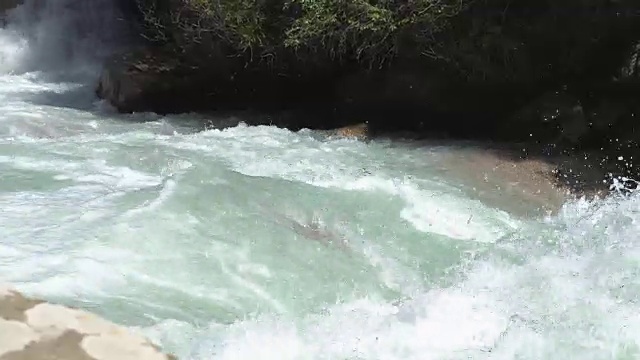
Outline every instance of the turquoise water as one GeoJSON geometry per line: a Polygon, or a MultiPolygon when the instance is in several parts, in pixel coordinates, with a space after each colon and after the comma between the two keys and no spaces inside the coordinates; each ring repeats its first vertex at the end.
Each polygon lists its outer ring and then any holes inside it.
{"type": "MultiPolygon", "coordinates": [[[[153,114],[117,115],[93,96],[89,80],[96,77],[94,62],[73,71],[46,68],[47,62],[29,62],[43,68],[19,69],[20,59],[37,56],[38,42],[26,41],[23,33],[11,28],[0,31],[3,74],[0,80],[0,281],[10,282],[28,294],[91,310],[143,333],[182,359],[633,359],[640,357],[640,324],[638,300],[639,204],[638,198],[567,202],[556,216],[523,216],[509,210],[514,197],[488,202],[467,179],[452,175],[446,155],[460,150],[458,144],[403,143],[379,140],[366,143],[343,139],[331,139],[310,131],[293,132],[273,127],[237,126],[225,129],[202,129],[197,115],[162,117],[153,114]]],[[[52,12],[48,21],[34,28],[55,26],[58,12],[52,12]]]]}

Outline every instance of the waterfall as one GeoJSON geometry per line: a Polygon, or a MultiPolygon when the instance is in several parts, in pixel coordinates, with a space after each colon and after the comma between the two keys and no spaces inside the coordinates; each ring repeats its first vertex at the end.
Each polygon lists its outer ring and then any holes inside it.
{"type": "Polygon", "coordinates": [[[128,43],[129,28],[122,12],[114,0],[25,0],[25,2],[7,13],[5,27],[0,30],[0,73],[21,73],[39,71],[43,72],[72,73],[80,71],[95,70],[104,58],[128,43]]]}

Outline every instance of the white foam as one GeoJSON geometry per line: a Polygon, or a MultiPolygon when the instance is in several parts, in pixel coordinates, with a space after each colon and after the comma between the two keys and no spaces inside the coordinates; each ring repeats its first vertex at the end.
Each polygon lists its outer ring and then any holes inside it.
{"type": "Polygon", "coordinates": [[[124,38],[123,22],[119,21],[120,15],[113,1],[107,0],[95,0],[88,2],[69,0],[46,1],[34,0],[25,0],[24,4],[11,11],[8,18],[9,23],[7,27],[0,30],[0,73],[63,70],[67,73],[93,66],[93,62],[111,53],[116,47],[119,38],[124,38]]]}
{"type": "MultiPolygon", "coordinates": [[[[316,316],[308,316],[300,323],[284,318],[265,317],[254,321],[245,321],[223,327],[213,323],[206,335],[202,336],[191,351],[191,359],[253,359],[257,357],[268,359],[325,359],[348,358],[375,359],[438,359],[460,352],[479,355],[492,348],[508,325],[509,319],[488,305],[482,296],[472,298],[455,291],[435,291],[422,298],[398,307],[365,299],[348,304],[333,307],[329,312],[316,316]]],[[[157,332],[156,328],[147,331],[157,332]]]]}
{"type": "Polygon", "coordinates": [[[327,311],[294,319],[284,316],[265,315],[227,325],[212,323],[208,329],[198,330],[181,322],[165,322],[145,330],[186,358],[193,359],[325,359],[348,358],[369,359],[524,359],[529,360],[554,359],[559,356],[574,359],[636,358],[640,342],[640,319],[637,292],[640,288],[637,269],[640,262],[640,240],[637,236],[640,200],[637,196],[626,200],[614,199],[591,203],[581,200],[567,204],[560,215],[547,220],[549,227],[558,229],[555,242],[537,242],[537,234],[526,232],[510,238],[525,246],[513,248],[522,261],[514,263],[502,258],[498,252],[472,264],[458,284],[447,288],[427,290],[404,302],[393,304],[365,298],[330,307],[327,311]],[[190,334],[179,342],[173,342],[170,335],[190,334]],[[585,242],[583,237],[597,235],[597,242],[585,242]],[[599,228],[611,229],[603,238],[599,228]],[[612,226],[622,218],[626,226],[612,226]]]}
{"type": "Polygon", "coordinates": [[[143,212],[147,212],[155,210],[161,207],[171,196],[175,191],[176,187],[176,183],[171,180],[167,180],[161,188],[160,193],[156,198],[150,201],[147,201],[142,205],[130,210],[123,214],[123,216],[128,217],[134,216],[138,214],[143,212]]]}
{"type": "MultiPolygon", "coordinates": [[[[430,170],[430,148],[419,152],[345,140],[324,141],[306,131],[298,134],[272,127],[239,127],[188,134],[169,119],[148,113],[131,117],[156,123],[117,123],[103,117],[109,111],[94,113],[103,103],[81,110],[58,103],[59,96],[78,89],[72,85],[46,81],[53,71],[93,63],[91,51],[110,41],[95,36],[106,28],[112,0],[83,1],[48,1],[40,12],[17,11],[11,26],[0,31],[0,135],[2,170],[20,174],[33,173],[61,182],[60,188],[37,190],[27,187],[0,193],[2,243],[0,247],[0,277],[31,293],[76,301],[89,299],[92,305],[125,298],[127,306],[117,306],[133,324],[146,316],[158,319],[158,325],[144,330],[184,358],[196,359],[527,359],[605,359],[636,355],[640,338],[638,265],[640,261],[638,199],[568,203],[558,216],[528,226],[467,197],[430,170]],[[412,228],[411,239],[377,238],[367,215],[352,226],[366,228],[351,259],[328,246],[304,254],[275,246],[282,234],[252,223],[262,220],[251,216],[253,188],[236,188],[240,199],[227,208],[216,207],[237,174],[259,181],[261,177],[292,182],[294,190],[354,202],[361,198],[381,205],[368,211],[389,214],[390,234],[412,228]],[[490,243],[448,288],[430,288],[425,278],[442,275],[416,265],[432,247],[422,245],[422,237],[490,243]],[[359,284],[337,284],[343,280],[315,277],[322,272],[335,274],[318,254],[345,261],[344,271],[372,271],[366,279],[409,299],[383,299],[386,292],[359,284]],[[390,249],[400,240],[412,241],[414,246],[406,259],[398,259],[390,249]],[[331,292],[342,301],[321,311],[315,292],[331,292]],[[98,31],[87,37],[68,29],[99,19],[98,31]],[[238,318],[230,324],[213,321],[203,329],[198,326],[218,316],[238,318]],[[304,287],[309,299],[291,299],[294,286],[304,287]],[[374,268],[355,265],[361,255],[374,268]],[[167,319],[169,313],[194,323],[167,319]],[[44,93],[49,103],[36,103],[44,93]],[[135,159],[132,150],[145,155],[135,159]]],[[[265,186],[275,196],[296,198],[299,194],[265,186]]],[[[305,203],[302,212],[313,212],[315,204],[305,203]]],[[[88,99],[73,99],[74,106],[88,99]]],[[[448,240],[452,250],[459,244],[448,240]]]]}
{"type": "Polygon", "coordinates": [[[493,242],[510,232],[518,228],[519,222],[512,220],[508,214],[502,211],[488,208],[478,202],[453,196],[449,193],[444,193],[425,191],[418,191],[414,188],[407,188],[405,194],[405,198],[409,205],[401,211],[401,216],[419,230],[425,232],[438,234],[460,240],[471,240],[481,242],[493,242]]]}
{"type": "Polygon", "coordinates": [[[0,74],[5,74],[9,73],[15,69],[19,68],[21,62],[24,58],[24,54],[28,46],[28,41],[13,30],[3,29],[0,28],[0,74]]]}
{"type": "Polygon", "coordinates": [[[382,165],[368,158],[366,145],[358,142],[323,142],[273,127],[248,127],[240,125],[233,128],[222,130],[211,130],[202,134],[187,136],[184,141],[173,141],[172,146],[224,158],[236,171],[249,176],[274,177],[301,182],[314,186],[352,191],[383,192],[401,198],[406,204],[400,215],[419,231],[436,234],[459,240],[471,240],[481,242],[492,242],[517,228],[520,224],[503,211],[489,208],[477,201],[470,200],[454,188],[435,181],[424,181],[418,182],[403,178],[401,173],[388,174],[377,170],[382,165]],[[255,149],[260,143],[260,150],[255,149]]]}
{"type": "Polygon", "coordinates": [[[10,165],[12,170],[21,169],[52,175],[52,180],[67,181],[64,188],[49,192],[34,192],[28,191],[0,193],[0,205],[2,209],[4,246],[0,247],[0,267],[3,279],[20,284],[22,291],[37,291],[39,295],[66,296],[70,294],[100,294],[104,286],[122,286],[126,281],[115,265],[132,261],[134,254],[116,246],[106,247],[95,241],[100,232],[86,230],[87,224],[98,224],[116,216],[111,211],[117,198],[142,189],[154,189],[162,184],[164,177],[133,170],[127,167],[111,165],[102,160],[70,161],[62,158],[46,160],[38,157],[1,155],[0,164],[10,165]]]}

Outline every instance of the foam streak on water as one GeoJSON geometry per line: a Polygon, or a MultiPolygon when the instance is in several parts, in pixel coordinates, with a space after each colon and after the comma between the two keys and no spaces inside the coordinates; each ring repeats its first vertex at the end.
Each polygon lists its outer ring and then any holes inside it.
{"type": "Polygon", "coordinates": [[[446,161],[461,145],[400,144],[380,141],[327,140],[309,130],[296,133],[271,127],[238,126],[224,130],[201,128],[194,114],[163,118],[153,114],[117,115],[94,99],[92,90],[97,60],[85,51],[91,48],[109,49],[110,31],[94,31],[85,36],[59,36],[71,24],[96,30],[110,29],[107,15],[92,28],[91,16],[114,13],[113,1],[98,1],[89,9],[80,1],[51,1],[34,13],[35,0],[13,13],[10,26],[0,31],[0,281],[10,281],[29,294],[89,309],[141,331],[184,359],[534,359],[636,359],[640,356],[639,245],[640,200],[636,195],[593,202],[572,201],[553,217],[521,217],[509,211],[513,197],[484,197],[446,161]]]}

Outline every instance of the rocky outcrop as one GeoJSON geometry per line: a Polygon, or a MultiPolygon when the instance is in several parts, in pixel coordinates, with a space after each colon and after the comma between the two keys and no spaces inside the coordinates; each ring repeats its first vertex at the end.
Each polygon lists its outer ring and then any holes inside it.
{"type": "Polygon", "coordinates": [[[0,285],[0,360],[62,359],[67,360],[176,360],[173,356],[163,354],[146,339],[124,328],[107,321],[91,313],[59,305],[52,304],[26,297],[6,286],[0,285]]]}
{"type": "MultiPolygon", "coordinates": [[[[285,76],[263,64],[254,64],[250,66],[241,60],[221,56],[213,58],[192,56],[186,57],[170,48],[148,47],[113,56],[105,64],[96,89],[97,96],[105,100],[121,112],[125,113],[149,111],[164,114],[190,112],[205,112],[235,110],[260,111],[266,113],[275,113],[283,111],[296,112],[301,109],[318,109],[326,106],[332,93],[328,86],[332,81],[332,77],[311,71],[306,75],[289,74],[285,76]]],[[[273,118],[271,124],[292,129],[325,127],[334,128],[343,124],[332,124],[331,119],[324,117],[312,116],[280,116],[273,118]]]]}
{"type": "MultiPolygon", "coordinates": [[[[280,73],[266,65],[245,63],[235,58],[216,57],[207,61],[177,53],[169,48],[149,47],[114,56],[106,62],[97,85],[96,94],[123,113],[150,111],[163,114],[189,112],[231,111],[286,112],[288,116],[270,116],[269,124],[294,130],[305,128],[327,130],[353,125],[353,119],[366,120],[369,134],[399,130],[452,132],[456,135],[476,137],[493,133],[492,125],[482,118],[495,119],[518,104],[517,89],[488,85],[469,84],[455,80],[454,75],[437,66],[429,66],[411,61],[399,62],[389,69],[375,69],[350,73],[333,73],[328,69],[318,69],[317,74],[311,64],[306,72],[280,73]],[[501,93],[509,93],[509,101],[505,100],[501,93]],[[452,126],[448,119],[454,120],[457,126],[452,126]]],[[[255,117],[244,121],[250,125],[266,124],[264,120],[255,117]]]]}
{"type": "MultiPolygon", "coordinates": [[[[260,116],[241,119],[249,125],[269,124],[294,130],[305,128],[329,131],[329,136],[367,138],[399,132],[410,133],[416,138],[438,136],[524,144],[532,157],[535,152],[547,154],[595,152],[619,174],[631,175],[627,159],[640,157],[636,116],[640,111],[637,99],[640,92],[640,46],[634,37],[640,30],[637,2],[597,0],[598,6],[579,0],[570,3],[581,16],[565,18],[566,4],[525,1],[516,6],[504,6],[503,1],[478,2],[452,19],[452,24],[434,37],[437,46],[424,48],[415,36],[423,24],[399,33],[389,57],[383,63],[362,60],[360,52],[348,50],[342,54],[326,53],[325,43],[293,49],[283,42],[284,27],[301,14],[297,8],[282,14],[278,2],[246,2],[248,11],[264,12],[278,21],[265,21],[265,38],[241,51],[234,37],[204,36],[198,24],[192,29],[176,23],[170,14],[187,3],[164,1],[142,1],[154,10],[152,5],[164,4],[157,17],[158,23],[142,22],[167,35],[165,39],[145,48],[114,57],[105,65],[96,93],[122,112],[151,111],[161,113],[255,110],[260,116]],[[287,112],[286,116],[261,115],[273,111],[287,112]],[[497,6],[505,11],[499,16],[488,10],[497,6]],[[367,121],[365,127],[350,124],[367,121]]],[[[200,22],[199,12],[190,12],[200,22]]],[[[203,1],[205,7],[216,2],[203,1]]]]}
{"type": "Polygon", "coordinates": [[[186,104],[182,106],[178,103],[185,101],[186,96],[181,91],[181,84],[185,79],[180,77],[177,61],[171,61],[171,57],[160,52],[144,51],[139,51],[127,54],[114,56],[106,63],[102,72],[96,92],[99,97],[106,100],[119,111],[124,113],[142,111],[171,112],[172,109],[186,108],[186,104]]]}
{"type": "MultiPolygon", "coordinates": [[[[568,3],[525,1],[516,5],[500,0],[477,2],[464,0],[452,8],[448,5],[437,9],[421,3],[406,7],[400,3],[370,4],[362,8],[350,2],[290,3],[286,1],[242,2],[143,0],[132,2],[117,0],[124,12],[143,24],[145,38],[154,40],[148,49],[116,57],[107,63],[97,93],[122,112],[149,111],[164,113],[217,110],[306,108],[309,113],[323,111],[322,120],[298,119],[283,126],[292,127],[334,128],[345,125],[343,119],[364,118],[376,130],[447,131],[463,137],[495,137],[499,121],[539,96],[586,78],[607,81],[623,61],[640,26],[636,2],[600,0],[592,1],[572,0],[568,3]],[[565,17],[567,6],[581,16],[565,17]],[[353,25],[345,27],[337,26],[340,21],[353,25]],[[248,14],[258,21],[245,21],[248,14]],[[504,9],[499,15],[494,12],[495,8],[504,9]],[[156,47],[173,48],[164,52],[156,47]]],[[[580,119],[580,111],[571,105],[560,117],[580,119]]],[[[573,128],[565,138],[574,142],[584,130],[573,128]]]]}

